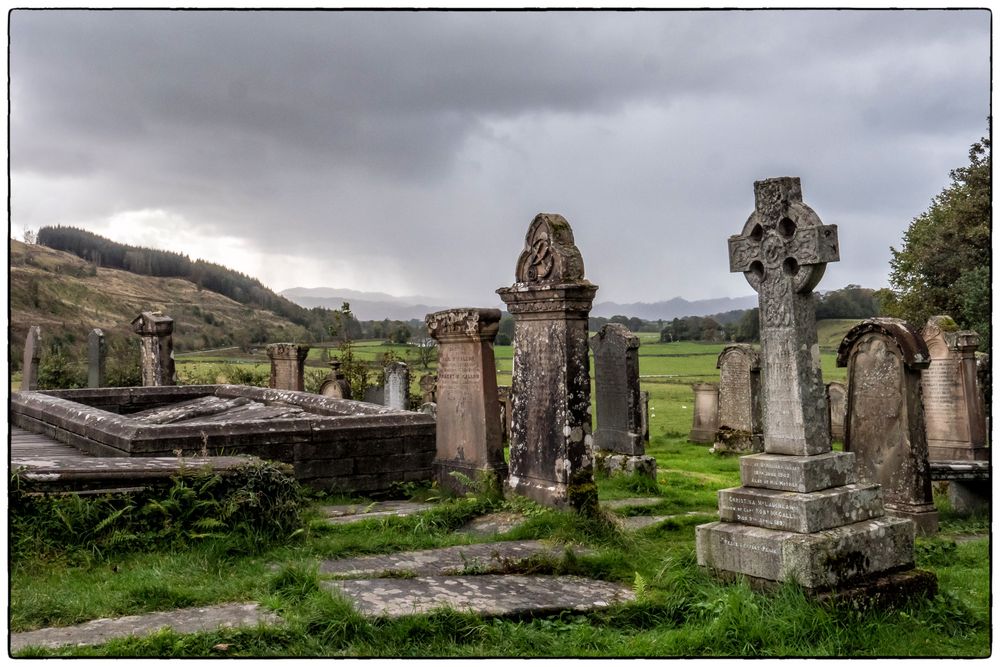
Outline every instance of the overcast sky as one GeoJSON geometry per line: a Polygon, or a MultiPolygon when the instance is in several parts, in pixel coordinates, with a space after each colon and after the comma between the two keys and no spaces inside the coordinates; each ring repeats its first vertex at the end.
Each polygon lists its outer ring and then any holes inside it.
{"type": "Polygon", "coordinates": [[[842,261],[829,267],[819,289],[887,285],[890,244],[897,246],[907,226],[949,182],[949,170],[967,163],[968,146],[986,133],[990,99],[990,14],[984,11],[457,12],[306,12],[18,11],[9,14],[11,235],[53,224],[76,225],[119,241],[173,250],[221,263],[259,278],[271,288],[326,286],[433,296],[451,305],[494,305],[496,288],[510,285],[527,226],[537,212],[560,213],[569,219],[599,301],[653,301],[681,296],[691,300],[753,293],[742,276],[728,273],[726,238],[739,232],[753,207],[753,180],[800,175],[805,199],[826,224],[839,224],[842,261]]]}

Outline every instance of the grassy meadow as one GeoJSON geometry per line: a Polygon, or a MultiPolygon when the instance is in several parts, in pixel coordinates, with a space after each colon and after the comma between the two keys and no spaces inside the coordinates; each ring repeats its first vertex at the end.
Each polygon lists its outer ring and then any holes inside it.
{"type": "MultiPolygon", "coordinates": [[[[990,655],[989,517],[957,517],[942,496],[934,498],[941,511],[941,534],[916,541],[917,566],[937,573],[941,592],[933,599],[918,599],[892,611],[817,605],[792,584],[771,595],[755,594],[745,583],[721,584],[696,566],[694,527],[712,519],[718,489],[739,485],[738,458],[710,454],[707,446],[688,443],[693,399],[690,383],[717,380],[716,360],[723,344],[659,343],[655,334],[644,335],[640,352],[641,386],[651,394],[651,441],[646,449],[658,462],[656,485],[629,478],[598,479],[599,496],[604,500],[640,496],[655,497],[655,505],[609,511],[592,518],[543,508],[521,498],[506,499],[487,492],[452,498],[427,485],[405,485],[397,495],[436,503],[429,513],[336,525],[324,523],[317,508],[346,498],[310,495],[301,528],[289,538],[248,548],[219,536],[140,551],[100,552],[93,550],[44,551],[12,560],[10,571],[10,629],[15,632],[100,618],[227,602],[256,601],[285,618],[281,626],[180,635],[164,630],[148,637],[112,641],[97,647],[25,651],[23,656],[136,657],[282,657],[305,656],[357,657],[816,656],[986,656],[990,655]],[[454,532],[470,518],[493,511],[520,512],[528,520],[502,539],[541,539],[588,547],[593,554],[533,562],[528,572],[581,575],[623,583],[635,590],[636,602],[590,614],[570,612],[544,618],[486,619],[451,611],[394,620],[364,620],[345,603],[320,589],[319,560],[445,546],[488,540],[454,532]],[[625,531],[615,517],[638,514],[671,515],[675,518],[637,532],[625,531]]],[[[267,372],[266,357],[214,353],[178,355],[178,373],[185,378],[232,373],[235,366],[267,372]]],[[[820,324],[824,380],[845,378],[833,361],[837,342],[851,323],[820,324]]],[[[408,347],[358,342],[354,355],[372,362],[387,350],[410,362],[414,392],[424,372],[408,347]]],[[[498,383],[510,384],[512,347],[496,347],[498,383]]],[[[319,348],[310,352],[310,372],[326,374],[319,348]]]]}

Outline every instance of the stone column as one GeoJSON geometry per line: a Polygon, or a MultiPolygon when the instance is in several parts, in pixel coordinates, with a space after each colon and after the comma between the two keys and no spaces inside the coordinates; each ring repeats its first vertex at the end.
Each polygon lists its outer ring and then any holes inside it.
{"type": "Polygon", "coordinates": [[[397,410],[409,410],[409,368],[404,362],[391,362],[384,370],[385,378],[383,390],[384,406],[397,410]]]}
{"type": "Polygon", "coordinates": [[[975,353],[979,340],[974,331],[960,331],[953,320],[946,316],[930,317],[921,332],[930,354],[931,364],[922,375],[923,404],[930,460],[989,460],[989,449],[985,447],[986,439],[985,415],[982,397],[977,387],[975,353]]]}
{"type": "Polygon", "coordinates": [[[656,463],[653,457],[645,455],[644,447],[642,406],[639,385],[638,351],[640,343],[638,337],[619,324],[611,323],[603,326],[588,342],[594,354],[597,425],[593,438],[596,450],[595,466],[609,475],[638,473],[655,479],[656,463]]]}
{"type": "Polygon", "coordinates": [[[644,443],[648,443],[650,439],[650,393],[647,391],[641,391],[640,394],[642,423],[642,434],[644,443]]]}
{"type": "Polygon", "coordinates": [[[843,441],[845,434],[845,430],[847,391],[845,384],[838,382],[831,382],[826,384],[826,391],[829,409],[830,429],[831,439],[843,441]]]}
{"type": "Polygon", "coordinates": [[[30,391],[37,390],[38,386],[38,372],[41,354],[41,335],[39,326],[31,326],[26,337],[23,356],[22,375],[21,391],[30,391]]]}
{"type": "Polygon", "coordinates": [[[324,396],[341,399],[351,399],[351,389],[350,384],[341,368],[341,361],[336,359],[329,362],[331,369],[329,374],[320,387],[319,393],[324,396]]]}
{"type": "Polygon", "coordinates": [[[106,344],[104,335],[101,329],[96,328],[91,330],[88,336],[88,388],[99,388],[105,386],[105,376],[106,344]]]}
{"type": "Polygon", "coordinates": [[[515,319],[513,370],[511,392],[513,397],[508,492],[526,496],[544,505],[590,511],[597,508],[597,495],[593,477],[588,340],[588,316],[598,287],[585,279],[582,256],[575,245],[571,228],[563,217],[555,214],[538,214],[529,227],[524,248],[517,262],[516,281],[511,287],[496,290],[515,319]]]}
{"type": "Polygon", "coordinates": [[[158,312],[143,311],[131,324],[133,331],[141,336],[141,374],[143,386],[172,386],[176,383],[172,341],[173,319],[158,312]]]}
{"type": "Polygon", "coordinates": [[[831,451],[827,407],[816,331],[814,290],[829,262],[839,260],[837,227],[823,224],[814,211],[804,203],[798,178],[776,178],[755,183],[755,207],[740,235],[729,238],[730,269],[743,275],[759,294],[760,305],[765,453],[742,456],[739,463],[743,486],[719,491],[720,521],[696,527],[696,548],[698,563],[725,578],[742,573],[752,584],[767,588],[783,581],[795,581],[809,592],[832,590],[834,596],[876,598],[880,595],[932,589],[936,584],[933,574],[913,571],[914,522],[884,515],[881,492],[878,484],[856,483],[855,454],[831,451]]]}
{"type": "Polygon", "coordinates": [[[311,348],[307,345],[302,345],[291,343],[273,343],[266,346],[266,352],[270,360],[271,367],[270,371],[269,388],[294,391],[304,391],[304,363],[311,348]]]}
{"type": "Polygon", "coordinates": [[[690,442],[703,443],[711,443],[715,441],[718,423],[719,386],[714,383],[696,383],[691,386],[694,393],[694,402],[692,424],[692,429],[688,438],[690,442]]]}
{"type": "Polygon", "coordinates": [[[715,435],[715,443],[711,449],[715,452],[736,452],[743,453],[763,451],[762,422],[760,404],[760,354],[749,344],[730,344],[725,347],[718,357],[717,367],[720,371],[718,429],[715,435]]]}
{"type": "Polygon", "coordinates": [[[474,481],[492,474],[499,484],[505,481],[507,473],[501,434],[493,342],[498,331],[501,314],[498,309],[460,308],[430,314],[425,319],[429,335],[437,341],[439,346],[438,369],[436,386],[437,454],[432,467],[439,486],[461,493],[469,490],[464,482],[450,473],[457,472],[474,481]]]}
{"type": "Polygon", "coordinates": [[[923,412],[920,395],[921,371],[927,368],[930,360],[926,345],[906,321],[892,318],[871,318],[852,328],[845,336],[838,351],[837,366],[848,368],[849,384],[846,406],[844,449],[855,453],[860,480],[881,484],[887,514],[913,520],[920,534],[935,534],[938,529],[938,514],[933,503],[923,412]]]}

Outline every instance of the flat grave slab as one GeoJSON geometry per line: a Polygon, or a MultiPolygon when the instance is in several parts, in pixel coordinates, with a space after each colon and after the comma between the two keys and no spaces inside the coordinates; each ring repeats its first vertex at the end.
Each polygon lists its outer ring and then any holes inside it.
{"type": "Polygon", "coordinates": [[[471,576],[436,576],[401,579],[334,580],[321,583],[323,587],[350,600],[361,614],[371,617],[399,617],[450,608],[460,612],[474,613],[486,617],[554,614],[567,610],[586,612],[634,600],[634,593],[629,587],[613,583],[572,576],[475,575],[471,576]]]}
{"type": "MultiPolygon", "coordinates": [[[[377,577],[404,572],[417,575],[447,575],[473,571],[480,572],[499,572],[512,564],[522,562],[534,557],[560,558],[568,548],[564,545],[547,544],[540,541],[513,541],[466,545],[382,555],[374,555],[355,558],[323,561],[319,567],[320,574],[333,574],[345,577],[377,577]]],[[[584,555],[592,552],[582,549],[575,549],[577,554],[584,555]]]]}
{"type": "Polygon", "coordinates": [[[262,609],[255,603],[233,603],[229,604],[175,610],[114,618],[99,619],[72,626],[49,628],[11,634],[9,648],[12,653],[31,647],[87,646],[98,645],[114,639],[132,636],[142,636],[166,628],[178,633],[192,633],[215,630],[221,628],[252,627],[261,624],[278,624],[283,620],[274,613],[262,609]]]}
{"type": "Polygon", "coordinates": [[[457,530],[456,533],[478,536],[495,536],[504,534],[522,525],[529,519],[525,516],[514,512],[499,512],[476,517],[457,530]]]}
{"type": "Polygon", "coordinates": [[[636,497],[630,498],[600,501],[600,506],[605,509],[616,509],[632,507],[642,507],[655,505],[662,502],[663,498],[651,497],[636,497]]]}
{"type": "Polygon", "coordinates": [[[327,517],[327,522],[332,524],[351,523],[376,518],[383,518],[393,516],[403,517],[426,511],[434,507],[434,504],[406,501],[376,501],[378,502],[324,506],[318,509],[327,517]]]}
{"type": "Polygon", "coordinates": [[[714,513],[692,511],[681,514],[666,515],[644,516],[618,517],[618,521],[622,523],[625,529],[633,531],[640,530],[665,522],[672,519],[695,516],[709,518],[717,518],[718,515],[714,513]]]}

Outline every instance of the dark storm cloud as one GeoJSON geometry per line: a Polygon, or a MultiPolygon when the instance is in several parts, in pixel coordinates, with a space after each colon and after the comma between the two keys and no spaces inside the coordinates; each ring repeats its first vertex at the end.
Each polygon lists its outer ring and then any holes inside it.
{"type": "MultiPolygon", "coordinates": [[[[888,246],[946,182],[947,170],[962,163],[968,144],[986,131],[989,97],[989,14],[985,12],[628,12],[622,13],[13,11],[10,26],[12,207],[14,223],[28,226],[99,219],[129,210],[164,209],[208,233],[247,238],[264,251],[369,262],[378,257],[395,266],[409,291],[490,302],[493,289],[509,280],[526,224],[539,209],[569,212],[592,277],[604,281],[602,297],[626,300],[746,293],[749,289],[725,273],[725,236],[738,231],[752,204],[752,180],[784,174],[802,174],[806,197],[828,223],[848,218],[858,226],[841,229],[844,265],[830,271],[832,288],[851,281],[878,286],[884,278],[888,246]],[[685,276],[709,265],[711,280],[687,281],[685,276]],[[61,205],[34,200],[41,187],[61,205]]],[[[316,280],[338,285],[335,273],[316,280]]]]}

